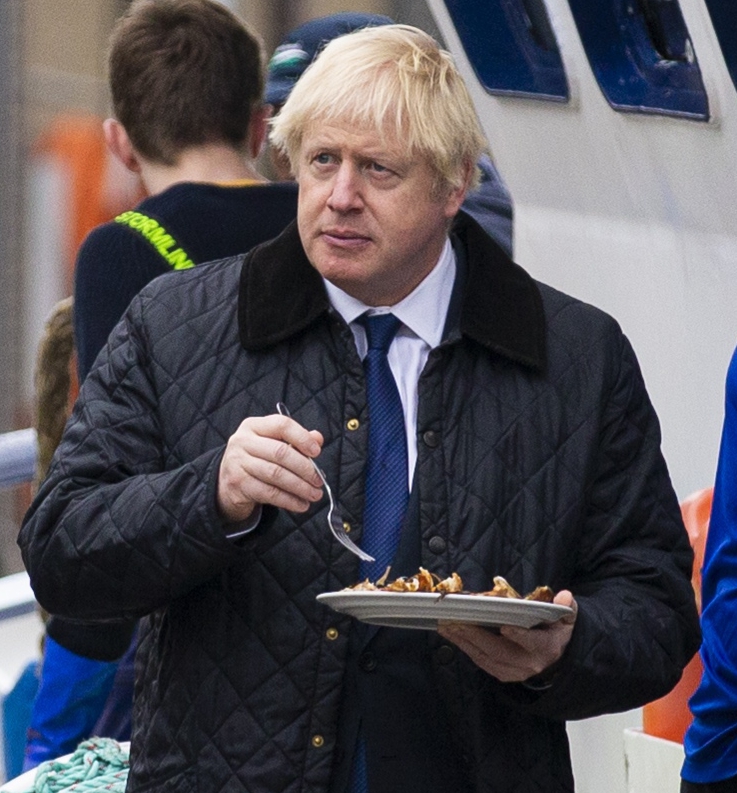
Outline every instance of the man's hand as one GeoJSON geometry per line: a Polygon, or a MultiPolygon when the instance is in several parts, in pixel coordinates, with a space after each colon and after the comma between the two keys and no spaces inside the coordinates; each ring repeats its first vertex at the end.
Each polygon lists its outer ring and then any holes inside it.
{"type": "Polygon", "coordinates": [[[500,636],[481,626],[452,623],[440,624],[438,630],[441,635],[459,647],[479,667],[502,682],[521,682],[542,673],[561,657],[571,637],[577,614],[577,605],[570,591],[563,590],[555,596],[554,603],[571,607],[574,611],[556,622],[529,629],[510,626],[500,627],[500,636]]]}
{"type": "Polygon", "coordinates": [[[291,418],[279,415],[271,415],[261,418],[247,418],[229,439],[220,467],[218,481],[218,507],[223,517],[230,522],[239,522],[248,519],[257,504],[269,504],[294,512],[306,512],[312,503],[322,499],[322,483],[310,460],[320,454],[324,438],[320,432],[307,430],[291,418]]]}

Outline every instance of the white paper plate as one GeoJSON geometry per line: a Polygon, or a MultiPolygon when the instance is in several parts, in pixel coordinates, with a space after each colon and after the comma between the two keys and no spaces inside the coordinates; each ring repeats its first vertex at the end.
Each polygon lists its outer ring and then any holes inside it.
{"type": "Polygon", "coordinates": [[[340,612],[348,614],[366,623],[384,626],[435,630],[439,620],[490,626],[512,625],[529,628],[542,623],[553,622],[570,613],[571,609],[567,606],[517,599],[475,595],[451,594],[443,596],[436,593],[421,592],[417,593],[349,590],[318,594],[317,600],[340,612]]]}

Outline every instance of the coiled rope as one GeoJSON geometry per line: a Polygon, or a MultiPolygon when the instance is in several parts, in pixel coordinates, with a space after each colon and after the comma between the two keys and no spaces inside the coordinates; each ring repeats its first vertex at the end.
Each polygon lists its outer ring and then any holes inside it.
{"type": "Polygon", "coordinates": [[[110,793],[124,793],[129,769],[129,750],[121,746],[117,741],[107,738],[92,738],[79,744],[75,752],[66,759],[47,761],[38,766],[32,793],[86,793],[86,791],[110,791],[110,793]]]}

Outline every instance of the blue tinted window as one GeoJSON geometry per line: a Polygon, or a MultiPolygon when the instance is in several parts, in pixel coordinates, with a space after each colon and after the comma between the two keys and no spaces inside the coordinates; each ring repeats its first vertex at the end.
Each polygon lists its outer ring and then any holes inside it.
{"type": "Polygon", "coordinates": [[[490,93],[529,96],[565,101],[568,97],[568,86],[559,51],[543,0],[444,0],[473,69],[484,88],[490,93]]]}
{"type": "Polygon", "coordinates": [[[677,0],[569,0],[582,42],[593,71],[604,95],[613,107],[620,110],[681,116],[704,120],[709,118],[708,100],[694,50],[677,0]]]}
{"type": "Polygon", "coordinates": [[[737,3],[733,0],[705,0],[724,57],[734,85],[737,87],[737,3]]]}

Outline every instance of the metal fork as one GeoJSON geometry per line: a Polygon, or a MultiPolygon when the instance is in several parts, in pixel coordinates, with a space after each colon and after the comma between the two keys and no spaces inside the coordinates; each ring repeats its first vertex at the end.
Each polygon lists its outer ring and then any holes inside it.
{"type": "MultiPolygon", "coordinates": [[[[331,531],[335,538],[345,547],[361,559],[368,562],[372,562],[376,560],[360,548],[350,539],[346,531],[340,511],[336,504],[331,488],[326,479],[324,473],[313,459],[309,459],[322,482],[329,499],[329,509],[327,517],[328,524],[331,531]]],[[[289,417],[292,416],[284,403],[278,402],[276,406],[279,414],[289,417]]]]}

